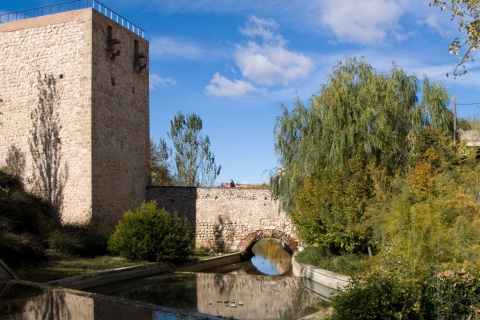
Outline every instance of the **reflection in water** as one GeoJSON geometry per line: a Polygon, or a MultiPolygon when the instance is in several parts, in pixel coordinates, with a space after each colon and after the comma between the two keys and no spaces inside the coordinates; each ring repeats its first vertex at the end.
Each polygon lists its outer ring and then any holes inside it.
{"type": "Polygon", "coordinates": [[[282,244],[279,240],[271,238],[267,238],[259,241],[253,246],[252,251],[254,255],[251,259],[252,264],[258,269],[261,273],[269,275],[280,275],[284,274],[291,269],[292,264],[291,261],[291,255],[283,248],[282,244]]]}
{"type": "Polygon", "coordinates": [[[0,281],[0,319],[155,319],[165,320],[188,319],[224,319],[223,317],[239,319],[296,319],[305,314],[305,309],[325,299],[304,287],[302,279],[287,276],[273,277],[269,275],[286,275],[291,268],[291,257],[277,240],[266,239],[258,242],[252,249],[255,256],[251,261],[220,267],[204,273],[165,273],[93,288],[92,292],[101,294],[85,293],[71,290],[67,291],[46,286],[11,280],[4,282],[0,281]]]}
{"type": "Polygon", "coordinates": [[[223,318],[178,310],[166,307],[147,304],[142,302],[126,301],[94,294],[52,287],[15,280],[4,282],[0,279],[0,319],[17,320],[34,320],[41,319],[64,320],[78,319],[85,320],[92,320],[96,319],[105,320],[135,319],[156,320],[171,320],[196,319],[210,320],[223,318]]]}
{"type": "Polygon", "coordinates": [[[95,292],[120,297],[131,300],[144,302],[176,308],[180,308],[223,317],[232,317],[236,319],[296,319],[305,308],[322,300],[321,297],[303,287],[300,278],[288,277],[273,278],[265,275],[220,274],[214,273],[178,273],[171,275],[168,279],[164,276],[153,276],[95,288],[95,292]],[[185,297],[184,301],[180,297],[185,297]]]}

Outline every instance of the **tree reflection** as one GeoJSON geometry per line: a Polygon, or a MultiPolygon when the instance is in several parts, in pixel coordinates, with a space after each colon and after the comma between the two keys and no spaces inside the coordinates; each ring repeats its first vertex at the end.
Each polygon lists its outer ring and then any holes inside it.
{"type": "Polygon", "coordinates": [[[255,256],[252,259],[252,263],[257,269],[263,273],[271,275],[279,275],[283,274],[291,269],[291,257],[289,253],[283,248],[282,244],[279,240],[272,238],[267,238],[259,241],[253,246],[252,251],[255,256]]]}

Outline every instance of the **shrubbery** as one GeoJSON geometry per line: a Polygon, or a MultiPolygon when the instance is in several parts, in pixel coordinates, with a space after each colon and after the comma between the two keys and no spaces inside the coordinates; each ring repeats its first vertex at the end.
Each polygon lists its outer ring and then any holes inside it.
{"type": "Polygon", "coordinates": [[[48,235],[48,244],[50,248],[56,251],[72,255],[76,255],[86,257],[91,257],[107,253],[107,238],[93,228],[82,225],[71,224],[67,225],[63,225],[48,235]]]}
{"type": "Polygon", "coordinates": [[[36,196],[24,191],[22,184],[17,178],[1,170],[0,171],[0,257],[11,267],[34,264],[44,258],[45,249],[50,248],[60,252],[88,257],[105,253],[107,245],[107,239],[90,227],[86,226],[61,226],[58,220],[54,218],[52,208],[43,200],[36,196]]]}
{"type": "Polygon", "coordinates": [[[380,319],[384,320],[391,319],[418,319],[415,304],[417,300],[415,294],[415,288],[411,283],[401,281],[391,273],[385,273],[379,272],[362,279],[354,277],[351,284],[339,295],[333,299],[332,304],[334,312],[332,319],[336,320],[351,319],[380,319]]]}
{"type": "Polygon", "coordinates": [[[190,256],[192,252],[193,242],[192,234],[188,228],[187,221],[181,219],[175,215],[172,217],[168,212],[163,209],[158,209],[156,201],[144,203],[135,211],[127,211],[118,224],[115,231],[109,240],[108,248],[113,253],[117,253],[130,260],[137,261],[145,260],[150,261],[174,261],[183,260],[190,256]]]}
{"type": "Polygon", "coordinates": [[[350,276],[356,274],[366,271],[371,267],[371,262],[368,255],[355,254],[344,252],[340,254],[332,254],[327,247],[307,247],[302,252],[298,252],[295,257],[295,260],[301,263],[312,265],[334,272],[350,276]]]}
{"type": "Polygon", "coordinates": [[[414,279],[401,276],[393,272],[382,272],[373,273],[363,278],[355,277],[350,285],[339,295],[334,298],[332,304],[334,312],[332,320],[343,319],[440,319],[446,320],[469,319],[480,319],[480,274],[474,274],[463,271],[458,272],[450,271],[432,274],[422,278],[414,279]]]}
{"type": "Polygon", "coordinates": [[[8,232],[0,232],[0,251],[1,255],[0,257],[8,266],[13,267],[32,264],[44,258],[44,248],[41,244],[41,240],[36,236],[26,233],[19,234],[8,232]]]}

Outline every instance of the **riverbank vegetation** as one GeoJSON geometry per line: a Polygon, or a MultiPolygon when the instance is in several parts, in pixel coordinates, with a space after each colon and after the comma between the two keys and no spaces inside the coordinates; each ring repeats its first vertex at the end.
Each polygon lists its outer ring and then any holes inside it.
{"type": "Polygon", "coordinates": [[[33,264],[45,260],[45,253],[47,249],[61,253],[90,257],[107,253],[107,238],[93,228],[82,225],[62,225],[58,220],[51,206],[39,197],[25,191],[21,181],[13,175],[0,170],[0,247],[1,257],[10,267],[19,267],[33,264]]]}
{"type": "Polygon", "coordinates": [[[116,231],[109,237],[89,225],[61,224],[55,217],[54,211],[49,204],[38,197],[25,191],[21,181],[13,175],[0,170],[0,258],[17,273],[22,279],[43,282],[71,276],[153,261],[172,261],[179,262],[204,258],[209,255],[204,250],[197,252],[193,250],[193,239],[185,221],[158,208],[154,202],[144,203],[135,212],[128,211],[117,226],[116,231]]]}
{"type": "MultiPolygon", "coordinates": [[[[359,265],[347,272],[360,278],[333,302],[342,319],[354,317],[345,310],[358,309],[358,303],[351,304],[352,295],[362,296],[370,302],[362,312],[365,318],[380,319],[430,319],[425,315],[426,309],[435,309],[435,318],[450,319],[479,315],[478,278],[480,267],[480,207],[478,199],[480,192],[480,168],[477,157],[477,149],[453,141],[453,113],[448,109],[449,99],[446,89],[424,77],[422,82],[394,64],[389,74],[380,74],[363,59],[350,58],[334,67],[327,83],[310,100],[310,106],[305,106],[299,99],[291,111],[284,106],[275,128],[275,148],[282,166],[272,177],[272,188],[293,220],[301,238],[310,248],[298,258],[316,258],[318,266],[344,256],[342,267],[349,265],[344,261],[353,261],[359,265]],[[458,292],[439,285],[440,281],[458,287],[467,286],[468,299],[460,302],[458,292]],[[465,310],[453,317],[453,311],[444,309],[445,301],[454,301],[458,304],[468,303],[465,310]],[[380,283],[386,283],[388,288],[382,293],[373,289],[380,283]],[[399,301],[395,306],[381,301],[399,301]],[[376,298],[375,294],[384,294],[384,300],[376,298]],[[442,277],[447,272],[451,277],[442,277]]],[[[465,120],[459,122],[461,129],[475,129],[479,122],[465,120]]]]}
{"type": "Polygon", "coordinates": [[[190,258],[193,252],[194,244],[193,235],[188,226],[186,219],[180,219],[176,214],[172,216],[164,209],[158,208],[157,204],[154,200],[149,202],[145,202],[135,211],[127,211],[118,223],[114,232],[109,239],[109,251],[132,261],[140,261],[145,260],[154,262],[165,261],[183,262],[190,258]]]}

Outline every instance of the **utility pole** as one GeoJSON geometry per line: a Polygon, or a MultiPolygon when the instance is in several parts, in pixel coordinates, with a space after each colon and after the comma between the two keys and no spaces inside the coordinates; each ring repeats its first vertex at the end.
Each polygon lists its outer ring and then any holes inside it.
{"type": "Polygon", "coordinates": [[[456,138],[457,126],[457,122],[456,105],[456,97],[454,94],[453,99],[453,117],[454,127],[453,140],[455,144],[456,142],[456,138]]]}

